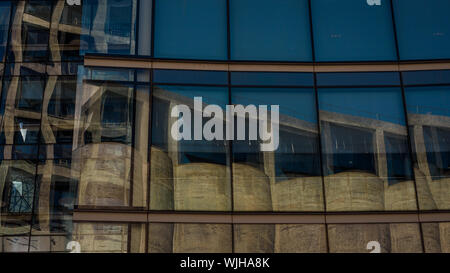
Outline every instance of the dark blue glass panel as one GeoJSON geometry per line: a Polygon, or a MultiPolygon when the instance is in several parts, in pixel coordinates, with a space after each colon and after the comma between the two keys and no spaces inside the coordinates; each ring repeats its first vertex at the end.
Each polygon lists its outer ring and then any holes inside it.
{"type": "Polygon", "coordinates": [[[386,150],[386,158],[387,166],[388,180],[390,184],[394,184],[401,181],[408,180],[412,180],[411,157],[409,151],[407,137],[405,136],[400,136],[385,134],[385,138],[384,138],[386,150]]]}
{"type": "Polygon", "coordinates": [[[313,0],[311,2],[315,50],[316,61],[324,62],[329,61],[392,61],[397,59],[391,10],[390,5],[390,0],[380,0],[381,5],[369,5],[367,1],[363,0],[313,0]]]}
{"type": "Polygon", "coordinates": [[[131,82],[135,81],[140,82],[148,82],[150,75],[148,70],[129,69],[123,68],[97,68],[86,67],[84,70],[84,77],[86,80],[105,81],[127,81],[131,82]]]}
{"type": "Polygon", "coordinates": [[[400,85],[400,77],[399,73],[395,72],[363,72],[359,73],[317,73],[317,84],[320,86],[365,86],[390,85],[400,85]]]}
{"type": "Polygon", "coordinates": [[[313,73],[294,73],[272,72],[231,72],[231,85],[255,85],[278,86],[313,86],[314,82],[313,73]]]}
{"type": "Polygon", "coordinates": [[[185,84],[211,84],[224,85],[228,84],[228,73],[221,71],[201,71],[179,70],[153,70],[153,81],[156,83],[162,83],[185,84]]]}
{"type": "Polygon", "coordinates": [[[227,60],[227,13],[226,0],[164,0],[155,2],[155,49],[155,57],[162,58],[196,59],[227,60]]]}
{"type": "Polygon", "coordinates": [[[366,118],[388,122],[403,125],[405,125],[405,120],[402,100],[402,96],[400,88],[354,88],[346,89],[338,88],[334,89],[330,88],[321,88],[319,91],[319,100],[320,110],[329,112],[366,118]]]}
{"type": "Polygon", "coordinates": [[[411,85],[434,84],[450,84],[450,70],[441,70],[437,71],[416,71],[402,72],[403,78],[403,83],[406,85],[411,85]]]}
{"type": "Polygon", "coordinates": [[[239,88],[232,88],[232,102],[244,105],[254,104],[255,105],[280,105],[279,109],[280,115],[285,115],[300,120],[312,123],[316,123],[316,115],[314,94],[311,89],[307,88],[239,88]]]}
{"type": "Polygon", "coordinates": [[[135,55],[135,40],[136,0],[111,0],[107,1],[99,0],[83,0],[82,30],[80,52],[83,56],[86,53],[114,54],[135,55]]]}
{"type": "Polygon", "coordinates": [[[11,1],[1,1],[0,4],[0,61],[3,61],[4,59],[5,52],[8,36],[9,23],[10,19],[11,1]]]}
{"type": "Polygon", "coordinates": [[[436,86],[434,87],[409,87],[405,88],[405,93],[408,112],[410,114],[428,115],[437,116],[443,116],[450,117],[450,86],[436,86]]]}
{"type": "Polygon", "coordinates": [[[449,17],[450,1],[446,0],[398,0],[393,1],[400,57],[401,60],[441,59],[450,59],[450,21],[449,17]]]}
{"type": "Polygon", "coordinates": [[[37,159],[38,155],[38,146],[36,145],[14,145],[13,148],[12,159],[16,160],[25,159],[37,159]]]}
{"type": "Polygon", "coordinates": [[[273,0],[230,0],[230,18],[231,60],[254,60],[277,61],[312,61],[312,55],[308,0],[285,0],[281,1],[273,0]]]}

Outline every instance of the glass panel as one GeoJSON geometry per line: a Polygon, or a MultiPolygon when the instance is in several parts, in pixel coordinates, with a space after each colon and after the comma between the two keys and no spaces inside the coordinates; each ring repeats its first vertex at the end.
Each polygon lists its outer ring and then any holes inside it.
{"type": "Polygon", "coordinates": [[[232,226],[229,224],[181,224],[177,223],[173,224],[167,223],[149,223],[148,244],[148,251],[151,253],[232,253],[232,226]]]}
{"type": "MultiPolygon", "coordinates": [[[[72,154],[74,172],[79,174],[78,204],[81,208],[86,207],[115,207],[130,206],[142,208],[147,205],[148,147],[150,107],[149,86],[125,81],[139,79],[142,74],[140,70],[126,69],[113,69],[109,75],[108,69],[87,69],[79,74],[85,74],[84,80],[79,82],[75,106],[75,126],[72,154]],[[115,74],[117,82],[111,81],[115,74]]],[[[41,154],[48,153],[57,155],[55,150],[51,150],[47,149],[41,150],[41,154]]]]}
{"type": "Polygon", "coordinates": [[[60,143],[72,143],[73,139],[75,108],[77,81],[75,77],[71,76],[50,76],[48,80],[48,87],[44,96],[43,105],[41,131],[41,142],[49,144],[60,143]]]}
{"type": "Polygon", "coordinates": [[[224,71],[207,71],[175,70],[166,70],[154,69],[153,72],[153,81],[156,83],[161,83],[184,84],[205,84],[228,85],[228,73],[224,71]]]}
{"type": "Polygon", "coordinates": [[[48,236],[42,235],[37,236],[31,236],[30,241],[29,250],[30,252],[61,253],[66,252],[66,247],[70,240],[69,236],[61,235],[52,235],[48,236]]]}
{"type": "Polygon", "coordinates": [[[158,86],[153,89],[151,168],[151,182],[150,195],[151,209],[160,210],[189,210],[212,211],[229,211],[231,207],[231,199],[230,170],[228,162],[228,148],[223,136],[207,141],[205,137],[206,126],[214,121],[219,124],[214,130],[220,130],[224,125],[224,118],[223,113],[228,100],[228,87],[171,86],[158,86]],[[203,108],[212,104],[218,107],[215,118],[208,118],[203,112],[203,108]],[[199,97],[203,102],[198,102],[194,109],[194,97],[199,97]],[[222,117],[218,111],[222,112],[222,117]]]}
{"type": "Polygon", "coordinates": [[[331,253],[423,253],[422,249],[419,224],[346,224],[328,225],[329,248],[331,253]]]}
{"type": "Polygon", "coordinates": [[[401,90],[400,88],[375,88],[327,89],[319,89],[319,101],[321,125],[326,197],[328,211],[373,211],[396,210],[416,210],[415,190],[412,174],[410,156],[407,146],[407,136],[401,90]]]}
{"type": "Polygon", "coordinates": [[[450,253],[450,223],[422,223],[422,229],[423,237],[425,248],[425,253],[450,253]]]}
{"type": "Polygon", "coordinates": [[[400,74],[396,72],[358,72],[356,73],[317,73],[317,85],[322,86],[376,86],[385,85],[383,86],[392,85],[400,85],[400,74]]]}
{"type": "Polygon", "coordinates": [[[3,112],[3,122],[1,130],[1,138],[0,143],[11,144],[38,144],[42,102],[42,98],[45,86],[45,80],[38,77],[25,76],[23,77],[14,77],[4,80],[1,112],[3,112]]]}
{"type": "Polygon", "coordinates": [[[414,169],[418,191],[420,208],[424,210],[445,210],[450,209],[450,99],[450,86],[436,86],[434,87],[409,87],[405,88],[406,101],[408,112],[408,119],[410,127],[410,132],[415,160],[414,169]]]}
{"type": "Polygon", "coordinates": [[[414,71],[402,72],[403,78],[403,83],[406,85],[413,85],[436,84],[450,84],[450,70],[437,70],[433,71],[414,71]]]}
{"type": "Polygon", "coordinates": [[[390,0],[380,0],[380,5],[370,5],[369,1],[353,0],[315,0],[311,2],[316,61],[324,62],[329,61],[393,61],[397,59],[390,3],[390,0]]]}
{"type": "Polygon", "coordinates": [[[227,0],[166,0],[155,2],[155,46],[155,57],[162,58],[197,59],[223,60],[227,59],[227,0]]]}
{"type": "Polygon", "coordinates": [[[135,33],[137,0],[91,0],[83,2],[82,32],[81,37],[81,47],[80,52],[83,56],[86,53],[115,54],[130,55],[135,55],[136,34],[135,33]]]}
{"type": "Polygon", "coordinates": [[[10,19],[11,5],[11,1],[1,1],[0,4],[0,62],[4,62],[5,51],[7,43],[9,26],[10,19]]]}
{"type": "Polygon", "coordinates": [[[36,250],[39,251],[40,245],[46,243],[50,236],[60,236],[64,237],[72,232],[72,216],[73,210],[77,197],[78,180],[71,168],[71,159],[59,159],[57,160],[48,160],[40,162],[37,170],[38,174],[36,184],[39,190],[35,192],[35,202],[32,226],[32,235],[44,235],[48,237],[38,238],[37,243],[36,250]]]}
{"type": "Polygon", "coordinates": [[[39,0],[37,1],[33,0],[26,1],[25,9],[25,13],[44,20],[49,21],[50,21],[52,13],[52,1],[50,0],[39,0]]]}
{"type": "Polygon", "coordinates": [[[32,209],[34,200],[33,197],[35,191],[35,187],[36,165],[34,161],[11,161],[5,160],[0,163],[0,206],[0,236],[15,235],[27,235],[30,231],[30,226],[32,209]]]}
{"type": "Polygon", "coordinates": [[[74,134],[74,156],[77,160],[77,166],[80,173],[80,183],[78,201],[80,206],[127,206],[129,203],[131,155],[132,149],[133,102],[134,90],[133,85],[89,81],[84,83],[80,94],[81,98],[77,100],[76,111],[80,116],[75,118],[80,124],[74,134]]]}
{"type": "Polygon", "coordinates": [[[293,73],[271,72],[231,72],[231,85],[257,85],[280,86],[313,86],[314,82],[314,78],[312,73],[293,73]]]}
{"type": "Polygon", "coordinates": [[[117,223],[113,224],[103,223],[74,223],[74,231],[72,241],[77,243],[73,245],[79,246],[79,253],[122,253],[145,252],[145,236],[145,226],[142,224],[123,224],[117,223]]]}
{"type": "Polygon", "coordinates": [[[312,61],[311,36],[310,29],[309,6],[307,0],[285,0],[281,2],[274,0],[230,0],[230,21],[231,59],[236,60],[254,60],[277,61],[312,61]]]}
{"type": "Polygon", "coordinates": [[[234,227],[234,245],[235,253],[323,253],[327,252],[326,232],[325,225],[316,225],[310,224],[306,225],[296,224],[236,224],[234,227]]]}
{"type": "MultiPolygon", "coordinates": [[[[38,24],[34,24],[23,21],[17,21],[15,19],[11,31],[8,61],[13,62],[44,62],[48,60],[49,33],[48,28],[44,25],[48,22],[41,22],[38,24]]],[[[20,13],[21,1],[17,5],[15,18],[24,16],[20,13]]]]}
{"type": "Polygon", "coordinates": [[[241,105],[245,112],[235,114],[233,150],[233,175],[234,209],[238,211],[323,211],[322,185],[314,90],[310,89],[292,88],[287,89],[277,88],[232,88],[232,105],[241,105]],[[266,126],[270,129],[269,138],[263,140],[261,131],[266,126]],[[272,119],[264,119],[260,107],[266,107],[272,119]],[[245,138],[237,138],[243,129],[245,134],[245,138]],[[268,144],[274,149],[264,149],[268,144]],[[276,110],[275,105],[279,105],[279,114],[276,110]]]}
{"type": "Polygon", "coordinates": [[[399,0],[393,1],[400,57],[401,60],[439,59],[450,59],[450,53],[448,49],[450,47],[450,25],[448,19],[448,10],[450,10],[450,1],[446,0],[399,0]]]}

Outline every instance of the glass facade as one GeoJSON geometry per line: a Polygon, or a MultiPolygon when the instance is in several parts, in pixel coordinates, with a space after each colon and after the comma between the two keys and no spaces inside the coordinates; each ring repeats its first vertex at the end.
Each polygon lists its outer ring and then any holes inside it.
{"type": "Polygon", "coordinates": [[[75,252],[150,253],[214,252],[225,253],[313,253],[370,252],[368,242],[379,241],[379,252],[449,252],[450,165],[450,69],[448,36],[447,1],[365,0],[289,0],[281,2],[270,0],[82,0],[79,5],[64,0],[0,1],[0,252],[75,252]]]}

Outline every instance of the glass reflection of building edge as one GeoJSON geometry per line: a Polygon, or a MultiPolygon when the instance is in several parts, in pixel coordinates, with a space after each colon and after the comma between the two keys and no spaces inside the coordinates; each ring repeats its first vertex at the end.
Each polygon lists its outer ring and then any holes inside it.
{"type": "MultiPolygon", "coordinates": [[[[344,252],[365,251],[365,242],[378,239],[384,252],[449,252],[450,220],[371,222],[329,222],[297,223],[296,216],[383,215],[430,213],[434,215],[449,210],[449,137],[448,102],[448,81],[413,84],[401,82],[383,88],[363,81],[350,88],[390,90],[401,96],[395,109],[401,109],[395,121],[383,119],[383,105],[369,115],[351,103],[352,97],[343,105],[324,99],[326,90],[339,93],[349,88],[337,85],[329,88],[318,83],[268,84],[269,75],[245,84],[233,84],[229,77],[238,71],[224,70],[225,80],[215,82],[213,74],[202,74],[204,69],[216,71],[206,60],[193,70],[184,70],[186,60],[176,61],[169,70],[178,71],[167,81],[155,82],[153,66],[135,67],[132,59],[114,68],[82,66],[84,54],[115,60],[114,55],[150,56],[151,34],[138,24],[151,24],[152,19],[143,15],[153,5],[136,0],[114,0],[85,1],[81,7],[70,7],[63,0],[0,2],[1,26],[0,48],[2,80],[0,143],[0,252],[65,252],[68,241],[80,242],[83,252],[344,252]],[[293,109],[280,115],[280,148],[275,152],[260,152],[258,141],[174,141],[169,134],[174,119],[169,116],[174,105],[183,104],[193,108],[191,91],[220,94],[210,98],[209,104],[274,104],[276,99],[264,98],[262,91],[269,87],[279,94],[280,101],[288,90],[310,93],[314,106],[307,110],[293,109]],[[94,217],[114,212],[123,220],[72,220],[85,213],[93,213],[94,217]],[[240,215],[259,216],[264,214],[275,217],[253,223],[222,219],[231,214],[230,220],[240,215]],[[169,217],[154,222],[138,217],[159,214],[169,217]],[[431,90],[441,99],[441,104],[423,94],[431,90]],[[259,92],[257,98],[241,95],[253,89],[259,92]],[[189,213],[200,216],[194,220],[181,220],[189,213]],[[278,223],[279,216],[295,217],[278,223]],[[335,104],[335,109],[324,107],[327,103],[335,104]]],[[[249,63],[256,70],[272,69],[264,63],[249,63]]],[[[279,73],[286,82],[296,73],[279,73]]],[[[165,34],[157,28],[155,36],[165,34]]]]}

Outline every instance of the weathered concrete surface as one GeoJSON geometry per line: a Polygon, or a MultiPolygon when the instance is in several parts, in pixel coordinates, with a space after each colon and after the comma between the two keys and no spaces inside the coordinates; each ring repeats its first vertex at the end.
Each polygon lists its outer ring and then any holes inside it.
{"type": "Polygon", "coordinates": [[[185,210],[189,211],[193,210],[204,211],[231,211],[231,189],[229,172],[227,166],[209,163],[191,163],[177,166],[174,167],[174,196],[175,210],[185,210]]]}
{"type": "Polygon", "coordinates": [[[232,226],[228,224],[174,224],[173,251],[175,253],[228,253],[232,252],[232,226]]]}

